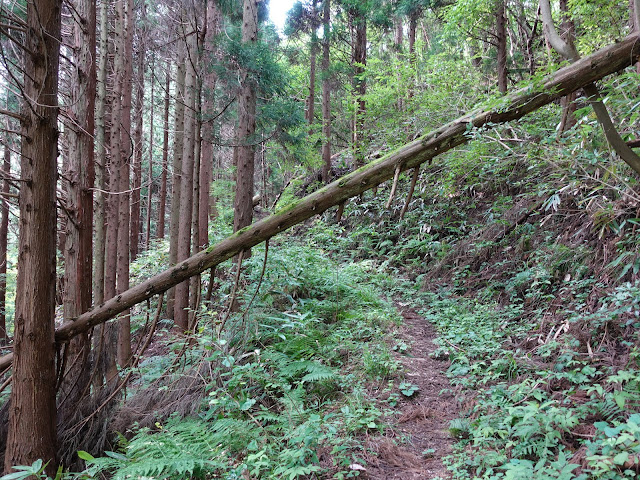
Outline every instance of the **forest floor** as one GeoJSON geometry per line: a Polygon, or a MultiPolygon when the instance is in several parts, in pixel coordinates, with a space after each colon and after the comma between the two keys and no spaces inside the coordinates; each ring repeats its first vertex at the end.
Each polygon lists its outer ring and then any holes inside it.
{"type": "Polygon", "coordinates": [[[404,320],[398,335],[399,340],[410,346],[406,353],[394,352],[396,359],[402,364],[405,381],[415,385],[420,389],[410,398],[399,399],[398,416],[387,420],[392,426],[383,437],[371,437],[365,446],[370,453],[365,478],[373,480],[384,480],[401,479],[405,480],[422,479],[451,478],[441,459],[450,453],[455,442],[448,430],[450,421],[458,416],[458,403],[451,393],[440,393],[451,386],[445,374],[449,362],[433,358],[431,354],[438,346],[432,342],[437,336],[437,332],[431,323],[406,304],[397,302],[396,305],[404,320]]]}

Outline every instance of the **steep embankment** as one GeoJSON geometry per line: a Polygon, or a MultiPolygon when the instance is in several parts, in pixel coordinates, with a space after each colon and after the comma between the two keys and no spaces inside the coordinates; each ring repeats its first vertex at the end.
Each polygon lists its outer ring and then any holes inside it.
{"type": "MultiPolygon", "coordinates": [[[[417,467],[427,479],[431,458],[413,458],[426,435],[438,438],[444,428],[459,443],[445,460],[453,478],[636,478],[640,464],[640,254],[640,190],[632,174],[609,159],[595,130],[576,130],[566,138],[540,141],[538,128],[508,127],[424,170],[405,219],[398,218],[404,198],[395,199],[390,210],[384,209],[389,189],[348,206],[340,226],[339,249],[356,259],[373,258],[381,269],[411,278],[414,284],[399,287],[414,309],[433,323],[438,333],[436,358],[449,360],[449,366],[442,364],[452,384],[440,398],[415,396],[426,409],[438,409],[447,395],[460,411],[457,419],[447,419],[445,427],[430,425],[426,414],[421,428],[414,424],[402,437],[403,425],[397,420],[394,448],[378,448],[380,457],[372,462],[372,478],[410,478],[417,467]],[[401,477],[388,454],[401,458],[407,448],[410,452],[401,477]],[[481,154],[485,160],[482,164],[467,161],[481,154]]],[[[411,317],[406,322],[416,346],[420,345],[425,326],[411,317]]],[[[407,367],[408,380],[426,351],[422,347],[407,367]]],[[[416,373],[416,378],[432,376],[439,383],[438,376],[427,367],[416,373]]],[[[317,225],[310,230],[321,243],[323,229],[317,225]]]]}

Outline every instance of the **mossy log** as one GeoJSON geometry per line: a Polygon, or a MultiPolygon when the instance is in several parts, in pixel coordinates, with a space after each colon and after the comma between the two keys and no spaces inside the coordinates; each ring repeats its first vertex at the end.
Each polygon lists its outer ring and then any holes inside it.
{"type": "MultiPolygon", "coordinates": [[[[257,222],[220,242],[82,314],[74,321],[66,323],[56,330],[55,338],[58,343],[67,342],[76,335],[117,316],[121,312],[153,296],[163,292],[183,281],[232,257],[241,251],[252,247],[305,220],[366,191],[392,178],[397,168],[402,171],[414,168],[442,153],[469,141],[471,129],[481,127],[489,128],[493,125],[518,119],[551,102],[635,63],[640,53],[640,36],[634,34],[617,43],[604,48],[559,70],[534,86],[519,90],[505,96],[499,106],[488,109],[478,109],[447,124],[333,182],[276,213],[257,222]]],[[[12,360],[12,354],[0,357],[0,370],[7,368],[12,360]]]]}

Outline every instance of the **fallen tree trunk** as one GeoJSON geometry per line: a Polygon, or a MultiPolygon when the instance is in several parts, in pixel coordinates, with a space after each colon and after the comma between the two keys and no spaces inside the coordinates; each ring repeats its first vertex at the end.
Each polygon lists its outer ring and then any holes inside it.
{"type": "MultiPolygon", "coordinates": [[[[115,317],[119,313],[155,295],[163,292],[183,281],[232,257],[241,251],[252,247],[325,210],[380,184],[392,178],[397,168],[402,171],[416,167],[440,154],[469,141],[471,129],[516,120],[555,100],[635,63],[640,53],[640,37],[635,34],[561,69],[538,84],[505,96],[501,107],[487,110],[478,109],[441,127],[347,175],[284,208],[279,212],[238,231],[233,235],[155,276],[131,288],[65,324],[56,330],[55,338],[58,343],[67,342],[76,335],[115,317]]],[[[0,370],[6,369],[12,361],[12,354],[0,357],[0,370]]]]}

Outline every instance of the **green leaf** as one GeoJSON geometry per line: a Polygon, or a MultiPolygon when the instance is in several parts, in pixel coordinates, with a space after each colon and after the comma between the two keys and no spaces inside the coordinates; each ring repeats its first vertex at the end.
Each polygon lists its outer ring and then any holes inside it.
{"type": "Polygon", "coordinates": [[[243,411],[246,411],[250,409],[256,402],[256,400],[251,398],[246,400],[240,405],[240,409],[243,411]]]}
{"type": "Polygon", "coordinates": [[[79,458],[86,461],[92,461],[95,459],[92,455],[85,451],[79,450],[77,453],[79,458]]]}
{"type": "Polygon", "coordinates": [[[626,452],[621,452],[616,455],[613,459],[614,464],[619,465],[623,465],[629,458],[629,453],[625,451],[626,452]]]}
{"type": "Polygon", "coordinates": [[[125,461],[129,459],[124,455],[116,452],[110,451],[105,451],[105,455],[109,457],[113,458],[117,460],[120,460],[125,461]]]}
{"type": "Polygon", "coordinates": [[[17,472],[5,475],[1,477],[0,476],[0,480],[14,480],[26,478],[32,475],[33,474],[29,471],[30,472],[26,472],[22,471],[24,472],[17,472]]]}

